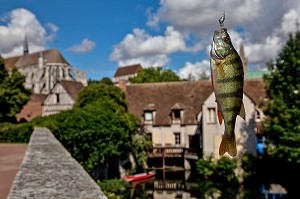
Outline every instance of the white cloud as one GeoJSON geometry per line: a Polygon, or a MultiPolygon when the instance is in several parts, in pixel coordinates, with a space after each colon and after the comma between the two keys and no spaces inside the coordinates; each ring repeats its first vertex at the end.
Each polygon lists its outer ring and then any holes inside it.
{"type": "MultiPolygon", "coordinates": [[[[27,35],[29,46],[29,51],[32,52],[38,51],[44,49],[47,41],[47,37],[48,37],[52,34],[57,32],[58,27],[55,32],[53,28],[50,32],[50,35],[48,35],[44,27],[40,23],[32,12],[23,8],[15,9],[1,17],[2,23],[4,25],[0,25],[0,54],[4,57],[8,57],[23,54],[23,44],[25,35],[27,35]]],[[[55,35],[51,35],[51,39],[54,39],[55,35]]],[[[53,27],[56,25],[52,24],[53,27]]]]}
{"type": "MultiPolygon", "coordinates": [[[[289,32],[295,32],[296,28],[295,24],[296,20],[300,21],[300,6],[298,0],[291,0],[283,2],[279,0],[255,0],[251,1],[241,0],[232,0],[228,1],[224,1],[226,16],[225,23],[234,45],[237,50],[242,41],[245,48],[245,52],[251,64],[265,66],[265,63],[271,59],[274,59],[287,40],[289,32]]],[[[157,27],[161,24],[165,23],[169,24],[182,34],[195,34],[201,43],[201,46],[207,46],[206,49],[210,49],[210,45],[214,30],[219,26],[218,20],[221,16],[223,12],[223,1],[217,0],[184,0],[161,0],[158,10],[148,14],[149,19],[147,25],[150,27],[157,27]]]]}
{"type": "Polygon", "coordinates": [[[189,62],[186,62],[184,67],[179,70],[177,74],[178,74],[180,78],[185,79],[187,79],[190,75],[197,79],[198,79],[199,75],[200,75],[204,72],[208,77],[210,74],[210,64],[209,60],[202,60],[201,62],[197,62],[193,63],[189,62]]]}
{"type": "Polygon", "coordinates": [[[82,40],[81,44],[72,46],[73,47],[68,48],[69,51],[79,53],[85,53],[91,51],[95,46],[95,42],[90,40],[86,38],[82,40]]]}
{"type": "Polygon", "coordinates": [[[159,35],[153,36],[147,33],[145,30],[136,28],[134,29],[132,34],[127,34],[121,42],[113,47],[113,51],[110,56],[110,60],[119,61],[119,64],[131,63],[139,61],[143,66],[162,66],[166,64],[169,60],[168,55],[175,52],[196,52],[203,48],[202,43],[197,43],[193,46],[187,48],[185,37],[181,33],[170,26],[165,29],[164,35],[159,35]]]}
{"type": "Polygon", "coordinates": [[[14,54],[19,50],[19,55],[23,50],[23,41],[26,34],[29,41],[30,47],[35,48],[44,46],[45,30],[40,24],[32,13],[27,10],[20,8],[22,9],[15,9],[10,13],[6,15],[4,21],[5,25],[0,26],[0,44],[1,42],[0,51],[3,56],[14,54]]]}
{"type": "Polygon", "coordinates": [[[169,57],[168,59],[167,55],[162,54],[162,55],[144,56],[143,56],[136,58],[128,59],[124,60],[120,60],[118,63],[119,66],[125,66],[139,63],[145,68],[151,67],[154,66],[154,67],[159,66],[163,66],[167,63],[169,62],[169,57]]]}
{"type": "Polygon", "coordinates": [[[57,33],[59,29],[55,24],[51,23],[47,23],[46,26],[48,28],[50,32],[46,39],[47,41],[51,41],[55,39],[57,35],[57,33]]]}

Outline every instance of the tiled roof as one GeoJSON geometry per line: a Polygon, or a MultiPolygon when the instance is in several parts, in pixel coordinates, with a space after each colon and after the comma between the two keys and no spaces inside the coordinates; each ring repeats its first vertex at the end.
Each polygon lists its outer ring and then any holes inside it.
{"type": "Polygon", "coordinates": [[[266,90],[266,86],[265,82],[261,79],[246,79],[244,83],[244,91],[247,96],[251,98],[251,99],[256,105],[260,107],[263,104],[261,104],[267,96],[266,90]]]}
{"type": "Polygon", "coordinates": [[[43,51],[39,52],[31,53],[24,55],[4,59],[6,68],[11,68],[15,66],[15,67],[20,68],[33,65],[37,65],[38,63],[38,59],[40,55],[41,52],[44,58],[46,63],[63,63],[69,65],[69,64],[58,50],[54,48],[55,49],[50,49],[43,51]]]}
{"type": "Polygon", "coordinates": [[[119,67],[118,68],[114,76],[114,77],[123,76],[124,76],[137,73],[141,70],[142,70],[142,66],[139,64],[134,64],[136,65],[132,65],[119,67]]]}
{"type": "Polygon", "coordinates": [[[129,104],[129,111],[133,113],[138,116],[142,117],[145,109],[151,105],[151,107],[155,107],[156,113],[154,125],[170,125],[171,121],[170,116],[172,109],[183,109],[183,119],[182,124],[197,124],[196,116],[202,111],[202,105],[204,102],[212,92],[212,87],[210,81],[202,81],[188,82],[183,82],[153,83],[133,84],[127,85],[126,88],[127,99],[129,104]]]}
{"type": "Polygon", "coordinates": [[[42,105],[42,102],[46,99],[47,95],[48,94],[33,94],[32,93],[30,102],[40,102],[42,105]]]}
{"type": "Polygon", "coordinates": [[[64,80],[60,80],[59,83],[63,86],[73,99],[77,99],[76,98],[81,89],[84,87],[82,83],[80,82],[72,81],[64,80]]]}
{"type": "MultiPolygon", "coordinates": [[[[129,111],[138,116],[142,117],[145,110],[155,110],[156,112],[155,120],[152,124],[157,125],[171,125],[171,120],[170,116],[172,110],[183,110],[183,116],[182,125],[193,124],[197,124],[196,115],[202,111],[202,106],[205,101],[213,91],[212,88],[211,81],[206,80],[204,81],[196,81],[154,83],[134,84],[126,85],[126,93],[129,106],[129,111]]],[[[246,80],[244,90],[246,95],[249,96],[252,101],[257,104],[266,97],[265,85],[262,80],[246,80]]]]}

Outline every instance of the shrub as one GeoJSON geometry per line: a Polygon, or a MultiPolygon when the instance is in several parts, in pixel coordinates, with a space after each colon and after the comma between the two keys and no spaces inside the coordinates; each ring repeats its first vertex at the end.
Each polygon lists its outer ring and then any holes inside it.
{"type": "Polygon", "coordinates": [[[0,143],[28,143],[31,135],[33,131],[33,126],[29,123],[11,124],[13,123],[1,123],[0,126],[0,143]]]}
{"type": "Polygon", "coordinates": [[[123,196],[127,188],[128,189],[130,186],[131,185],[127,182],[122,180],[116,179],[108,179],[110,180],[98,181],[97,180],[97,184],[100,186],[102,190],[109,199],[120,199],[124,198],[123,196]]]}
{"type": "Polygon", "coordinates": [[[207,178],[211,176],[214,172],[214,166],[215,166],[213,161],[212,160],[212,156],[208,156],[210,157],[207,157],[207,159],[198,159],[196,163],[196,168],[198,172],[198,174],[202,177],[207,178]]]}

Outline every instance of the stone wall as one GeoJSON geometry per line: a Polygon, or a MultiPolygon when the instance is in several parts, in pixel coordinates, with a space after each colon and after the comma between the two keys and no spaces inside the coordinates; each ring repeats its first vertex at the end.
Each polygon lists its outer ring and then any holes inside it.
{"type": "Polygon", "coordinates": [[[30,199],[85,199],[108,199],[103,193],[100,188],[90,176],[53,135],[47,128],[35,128],[30,140],[27,151],[25,155],[19,171],[15,179],[7,199],[19,199],[23,198],[30,199]]]}

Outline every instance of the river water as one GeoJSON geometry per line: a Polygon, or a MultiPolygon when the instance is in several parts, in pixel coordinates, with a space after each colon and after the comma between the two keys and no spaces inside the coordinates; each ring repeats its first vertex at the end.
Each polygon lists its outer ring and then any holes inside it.
{"type": "Polygon", "coordinates": [[[240,185],[217,182],[202,179],[202,180],[195,178],[196,175],[189,171],[156,170],[156,177],[143,182],[132,183],[132,188],[127,191],[125,198],[132,199],[206,199],[259,199],[283,199],[288,198],[286,189],[279,184],[273,183],[264,184],[260,182],[252,183],[248,185],[240,185]]]}

